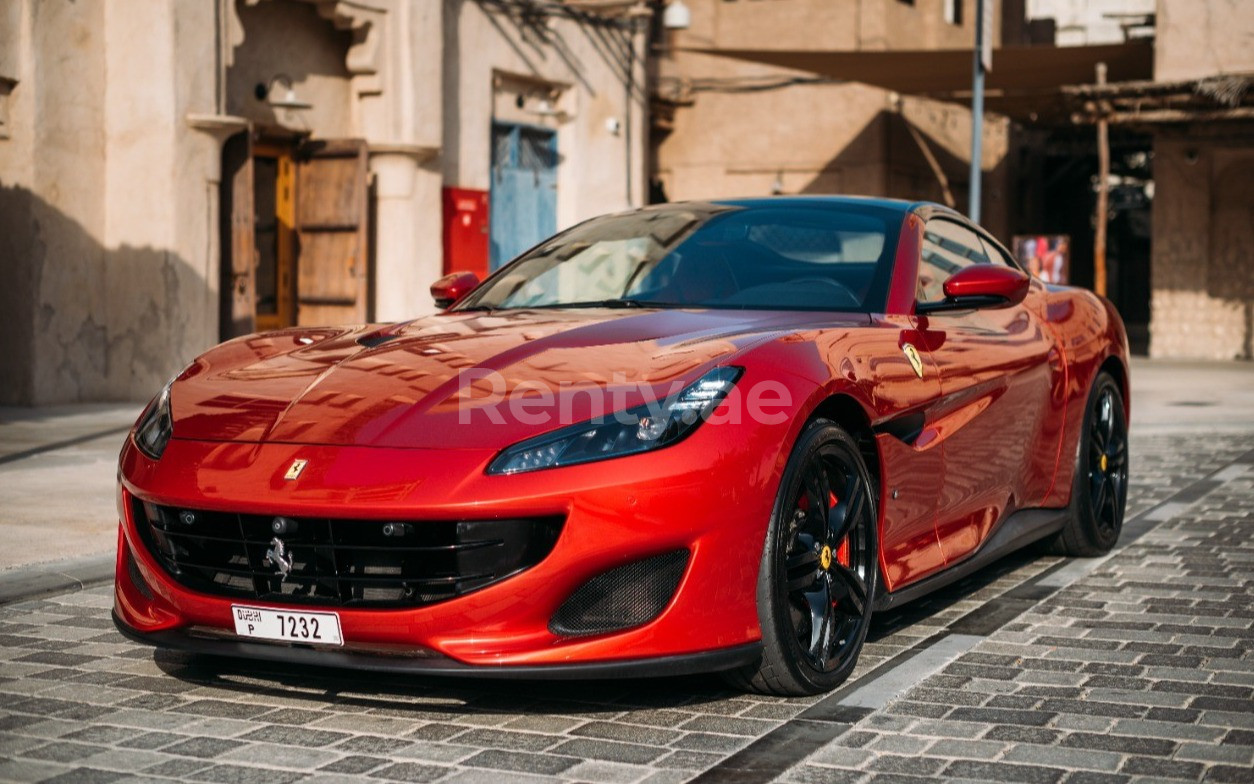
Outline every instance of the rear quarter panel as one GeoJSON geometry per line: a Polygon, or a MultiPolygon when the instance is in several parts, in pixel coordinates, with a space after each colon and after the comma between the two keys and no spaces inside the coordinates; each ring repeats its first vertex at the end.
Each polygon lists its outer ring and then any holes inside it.
{"type": "Polygon", "coordinates": [[[1044,296],[1039,299],[1042,318],[1055,334],[1067,371],[1064,389],[1064,432],[1060,443],[1058,463],[1052,488],[1043,505],[1047,507],[1062,507],[1069,503],[1075,473],[1076,457],[1088,394],[1099,372],[1104,368],[1113,374],[1123,393],[1126,414],[1130,415],[1130,379],[1127,336],[1121,317],[1109,301],[1083,289],[1059,286],[1047,286],[1044,296]]]}

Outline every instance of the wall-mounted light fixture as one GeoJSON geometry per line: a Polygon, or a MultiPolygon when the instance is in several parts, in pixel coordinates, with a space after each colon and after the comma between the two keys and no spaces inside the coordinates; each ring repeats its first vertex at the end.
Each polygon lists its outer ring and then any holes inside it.
{"type": "Polygon", "coordinates": [[[662,20],[663,27],[670,30],[688,29],[691,23],[691,11],[682,0],[671,0],[667,5],[663,13],[662,20]]]}
{"type": "Polygon", "coordinates": [[[268,83],[257,83],[254,92],[258,100],[266,101],[270,106],[277,108],[299,110],[312,109],[312,104],[299,98],[296,94],[291,77],[281,73],[271,77],[268,83]],[[281,93],[275,90],[277,84],[284,88],[281,93]]]}

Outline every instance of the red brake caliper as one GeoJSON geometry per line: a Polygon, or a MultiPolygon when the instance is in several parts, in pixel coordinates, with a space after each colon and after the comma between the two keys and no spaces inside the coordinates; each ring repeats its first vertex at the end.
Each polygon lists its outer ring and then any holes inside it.
{"type": "MultiPolygon", "coordinates": [[[[849,565],[849,552],[848,535],[840,543],[836,551],[835,555],[836,561],[847,568],[849,565]]],[[[834,507],[838,504],[838,499],[834,493],[830,493],[829,502],[829,509],[834,507]]]]}

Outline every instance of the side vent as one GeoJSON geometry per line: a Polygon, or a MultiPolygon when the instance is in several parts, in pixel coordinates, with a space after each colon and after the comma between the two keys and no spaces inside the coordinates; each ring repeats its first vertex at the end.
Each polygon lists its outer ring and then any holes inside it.
{"type": "Polygon", "coordinates": [[[582,585],[565,601],[551,619],[549,627],[554,634],[565,636],[580,636],[607,633],[642,625],[656,618],[671,600],[684,573],[689,557],[688,550],[677,550],[627,564],[598,575],[582,585]]]}
{"type": "Polygon", "coordinates": [[[147,599],[152,600],[154,596],[153,592],[140,573],[133,554],[128,546],[124,544],[125,551],[124,556],[129,579],[139,592],[147,599]]]}

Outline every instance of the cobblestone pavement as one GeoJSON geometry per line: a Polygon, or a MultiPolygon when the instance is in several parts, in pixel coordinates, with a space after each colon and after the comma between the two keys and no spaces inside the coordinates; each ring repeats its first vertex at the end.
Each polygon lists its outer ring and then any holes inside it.
{"type": "Polygon", "coordinates": [[[1120,547],[1108,558],[1072,561],[1021,552],[934,597],[877,617],[858,671],[850,683],[825,698],[783,699],[735,693],[711,677],[625,682],[543,683],[446,681],[276,667],[159,652],[126,641],[112,629],[107,586],[0,607],[0,779],[23,781],[175,780],[221,782],[351,781],[525,781],[548,779],[606,782],[755,781],[905,781],[924,776],[1003,781],[1254,780],[1254,436],[1227,433],[1210,436],[1134,436],[1130,518],[1120,547]]]}

